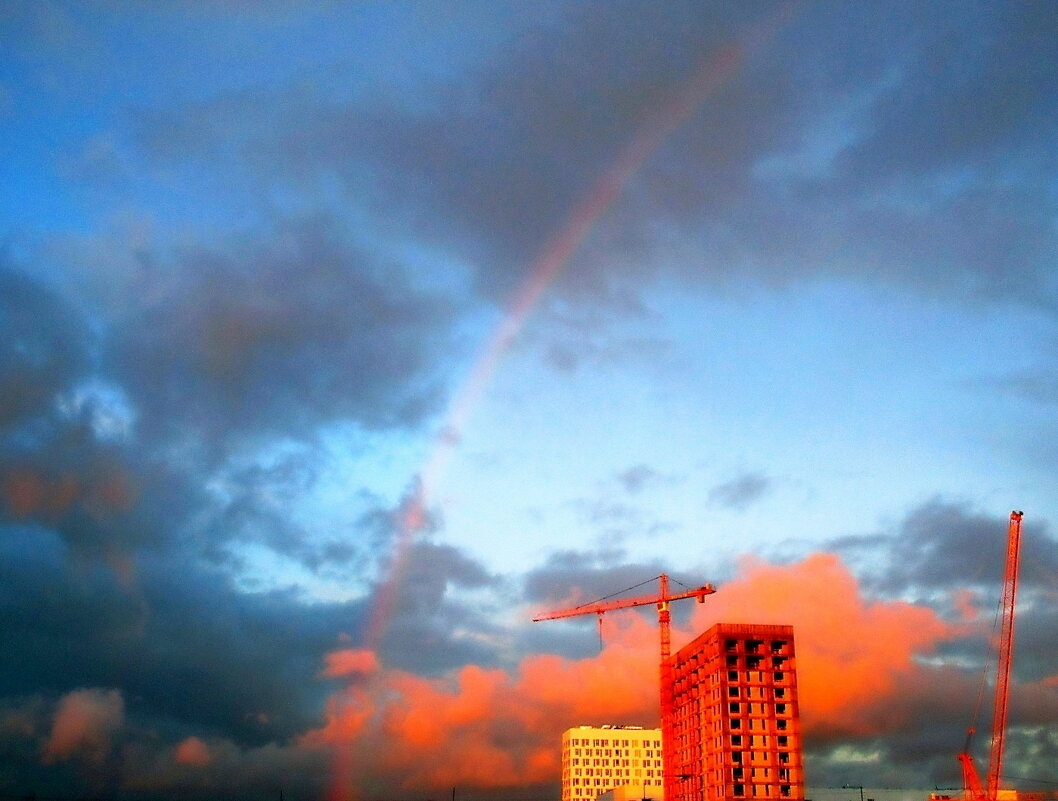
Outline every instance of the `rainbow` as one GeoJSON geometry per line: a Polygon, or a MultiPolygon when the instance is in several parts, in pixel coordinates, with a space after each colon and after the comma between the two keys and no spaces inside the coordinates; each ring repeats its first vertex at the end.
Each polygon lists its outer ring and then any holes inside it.
{"type": "MultiPolygon", "coordinates": [[[[638,131],[582,201],[575,206],[565,225],[547,242],[512,301],[502,321],[489,338],[470,373],[453,398],[442,429],[412,491],[398,514],[395,540],[386,575],[379,587],[363,638],[363,648],[374,651],[380,646],[403,575],[409,550],[417,533],[423,529],[434,494],[467,424],[501,362],[549,286],[568,263],[601,218],[621,196],[628,183],[670,135],[703,106],[713,94],[728,83],[745,62],[748,55],[776,34],[778,29],[793,16],[798,3],[788,3],[739,42],[719,48],[696,69],[665,104],[638,131]]],[[[348,747],[337,746],[331,796],[334,801],[348,801],[353,798],[348,747]]]]}

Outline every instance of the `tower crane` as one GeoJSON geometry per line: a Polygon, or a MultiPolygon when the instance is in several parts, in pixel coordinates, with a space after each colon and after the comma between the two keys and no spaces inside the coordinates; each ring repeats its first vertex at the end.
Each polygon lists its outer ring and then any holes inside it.
{"type": "Polygon", "coordinates": [[[660,634],[660,703],[662,737],[663,781],[666,800],[672,801],[676,798],[675,777],[672,772],[676,760],[673,753],[672,718],[674,701],[673,690],[670,625],[671,619],[669,604],[674,601],[695,597],[698,603],[704,603],[706,596],[715,593],[713,585],[707,584],[685,592],[671,594],[669,590],[669,576],[663,573],[658,577],[659,589],[656,595],[632,597],[597,601],[570,608],[542,613],[532,618],[533,622],[593,614],[598,615],[600,623],[603,614],[610,611],[634,607],[656,605],[660,634]]]}
{"type": "Polygon", "coordinates": [[[1022,511],[1011,511],[1009,519],[1006,562],[1001,607],[1001,625],[999,641],[991,744],[986,783],[983,787],[970,752],[970,741],[974,732],[974,728],[969,729],[965,749],[957,756],[962,765],[965,788],[969,791],[970,801],[997,801],[1006,733],[1010,676],[1012,665],[1016,594],[1020,560],[1021,523],[1023,515],[1022,511]]]}

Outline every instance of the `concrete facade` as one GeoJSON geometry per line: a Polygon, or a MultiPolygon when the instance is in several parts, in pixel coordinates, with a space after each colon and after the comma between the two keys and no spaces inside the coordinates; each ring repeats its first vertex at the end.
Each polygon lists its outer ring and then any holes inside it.
{"type": "Polygon", "coordinates": [[[796,659],[792,626],[750,624],[717,624],[679,651],[673,658],[673,724],[676,798],[669,801],[757,801],[767,799],[800,801],[805,795],[796,678],[796,659]]]}

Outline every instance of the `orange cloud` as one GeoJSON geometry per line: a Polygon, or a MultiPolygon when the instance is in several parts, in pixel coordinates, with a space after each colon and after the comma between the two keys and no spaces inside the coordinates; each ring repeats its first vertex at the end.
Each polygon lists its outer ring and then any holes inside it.
{"type": "Polygon", "coordinates": [[[69,693],[61,699],[57,708],[49,738],[45,744],[43,757],[46,763],[68,759],[76,756],[91,761],[100,761],[109,752],[111,736],[124,724],[124,702],[118,690],[85,689],[69,693]]]}
{"type": "Polygon", "coordinates": [[[22,472],[12,472],[5,476],[3,484],[3,494],[6,505],[12,515],[17,518],[25,518],[30,516],[41,506],[45,493],[44,483],[38,475],[22,472]]]}
{"type": "Polygon", "coordinates": [[[882,717],[890,717],[895,707],[889,703],[901,685],[914,680],[923,670],[914,657],[931,653],[939,642],[957,636],[959,629],[943,620],[930,608],[897,601],[865,601],[856,580],[836,555],[816,554],[789,566],[773,566],[750,558],[743,562],[739,578],[722,586],[694,615],[695,632],[717,621],[793,624],[795,633],[801,718],[807,732],[817,727],[855,732],[876,731],[882,717]]]}
{"type": "MultiPolygon", "coordinates": [[[[556,781],[559,774],[559,733],[573,725],[615,723],[658,726],[658,630],[654,619],[628,611],[606,615],[606,645],[599,655],[575,661],[551,654],[529,655],[512,671],[469,666],[443,678],[425,678],[379,666],[358,651],[339,651],[330,655],[323,675],[342,675],[344,665],[376,668],[371,676],[331,698],[325,726],[302,737],[301,746],[334,748],[338,788],[331,793],[334,800],[356,797],[353,776],[411,790],[456,786],[498,788],[556,781]]],[[[739,575],[696,609],[690,627],[672,632],[676,649],[716,622],[790,623],[795,626],[802,718],[808,730],[896,725],[886,701],[912,681],[925,685],[928,671],[914,661],[954,631],[930,609],[901,602],[871,602],[862,598],[857,581],[836,556],[818,555],[784,567],[746,560],[739,575]]]]}
{"type": "Polygon", "coordinates": [[[952,592],[952,604],[964,622],[968,623],[972,623],[978,620],[981,614],[980,599],[974,591],[969,589],[960,589],[952,592]]]}
{"type": "Polygon", "coordinates": [[[129,510],[135,502],[137,493],[127,472],[118,466],[101,470],[94,479],[85,481],[71,475],[49,476],[32,469],[11,470],[5,474],[0,482],[0,494],[9,513],[16,518],[23,519],[38,516],[48,519],[60,516],[77,503],[97,518],[105,518],[116,512],[129,510]]]}
{"type": "Polygon", "coordinates": [[[173,752],[173,759],[177,764],[198,767],[208,765],[211,760],[211,756],[208,746],[200,739],[196,737],[190,737],[177,744],[173,752]]]}
{"type": "Polygon", "coordinates": [[[5,475],[2,482],[2,495],[8,511],[16,518],[23,519],[38,515],[52,516],[62,513],[77,501],[83,492],[78,480],[71,476],[52,478],[40,475],[37,471],[23,470],[12,470],[5,475]]]}
{"type": "Polygon", "coordinates": [[[379,665],[376,655],[372,651],[361,649],[343,649],[326,654],[325,665],[321,675],[331,678],[346,676],[368,675],[377,671],[379,665]]]}
{"type": "MultiPolygon", "coordinates": [[[[574,724],[613,721],[651,723],[657,719],[657,633],[634,614],[614,628],[607,647],[597,658],[570,660],[552,655],[527,657],[516,672],[468,666],[443,679],[422,678],[402,671],[382,670],[364,685],[358,684],[331,698],[325,726],[304,736],[301,745],[334,747],[340,774],[346,777],[374,772],[406,790],[448,786],[481,787],[510,787],[552,781],[558,773],[557,735],[574,724]]],[[[352,797],[345,793],[332,793],[335,798],[352,797]]]]}

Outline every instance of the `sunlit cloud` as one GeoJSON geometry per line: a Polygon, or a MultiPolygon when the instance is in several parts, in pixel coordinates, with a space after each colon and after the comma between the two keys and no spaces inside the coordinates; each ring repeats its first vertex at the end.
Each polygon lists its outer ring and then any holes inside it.
{"type": "Polygon", "coordinates": [[[44,762],[57,762],[77,757],[89,762],[101,762],[108,754],[112,745],[112,738],[124,724],[125,710],[124,699],[118,690],[85,689],[69,693],[60,700],[53,720],[51,730],[43,750],[44,762]]]}

